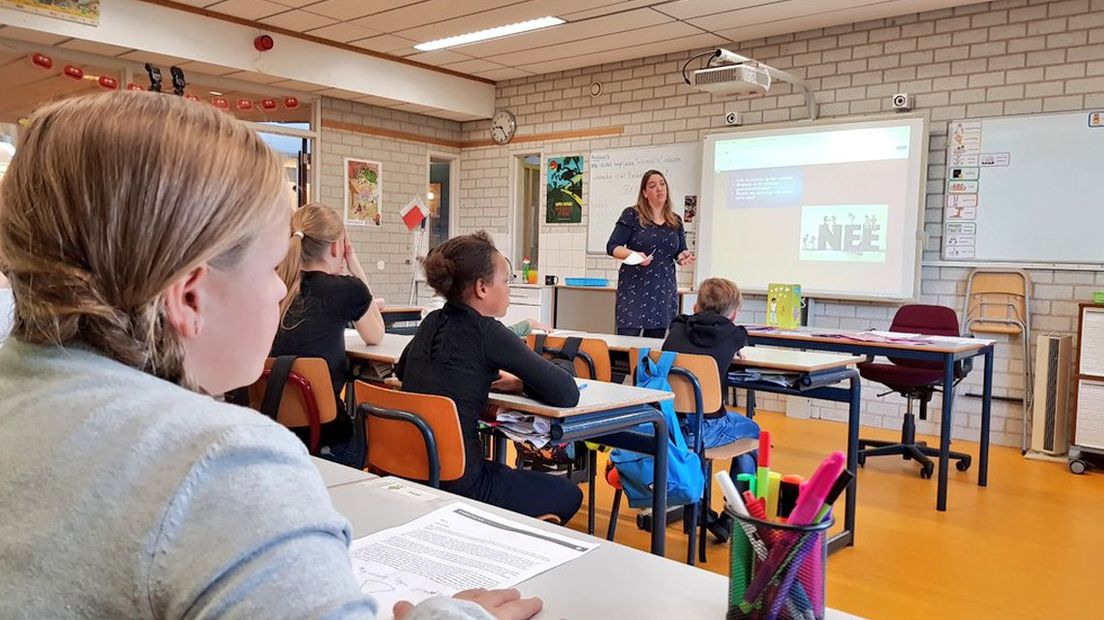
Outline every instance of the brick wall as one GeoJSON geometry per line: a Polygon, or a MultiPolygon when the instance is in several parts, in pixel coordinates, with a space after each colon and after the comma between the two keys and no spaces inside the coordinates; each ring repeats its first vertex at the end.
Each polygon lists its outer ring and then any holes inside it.
{"type": "MultiPolygon", "coordinates": [[[[352,157],[382,162],[383,226],[350,227],[350,237],[368,277],[374,295],[384,297],[392,305],[405,305],[408,300],[412,270],[413,236],[401,221],[398,211],[416,194],[425,197],[428,180],[428,153],[459,153],[458,149],[418,141],[383,137],[323,127],[318,161],[321,168],[321,186],[318,196],[322,203],[341,211],[344,198],[343,158],[352,157]],[[383,270],[376,267],[383,260],[383,270]]],[[[322,104],[322,119],[429,137],[455,141],[459,139],[460,123],[338,99],[324,98],[322,104]]]]}
{"type": "MultiPolygon", "coordinates": [[[[916,110],[930,119],[928,188],[924,226],[930,238],[924,252],[920,301],[962,309],[966,269],[939,265],[947,124],[951,119],[1104,108],[1104,0],[1004,0],[778,36],[730,45],[731,49],[804,77],[816,93],[823,117],[851,117],[888,112],[890,95],[901,91],[915,95],[916,110]]],[[[683,84],[679,68],[697,50],[507,81],[497,85],[497,107],[511,109],[518,117],[519,135],[624,126],[623,136],[527,143],[463,150],[460,222],[461,229],[488,228],[508,248],[513,156],[537,151],[545,157],[614,148],[700,141],[707,134],[724,128],[723,113],[736,109],[748,125],[807,118],[802,96],[783,83],[767,98],[735,100],[692,91],[683,84]],[[591,97],[588,85],[602,83],[602,95],[591,97]]],[[[1076,328],[1076,304],[1104,285],[1103,272],[1033,269],[1029,271],[1036,286],[1031,305],[1034,332],[1072,333],[1076,328]]],[[[541,226],[541,270],[561,275],[591,275],[617,279],[612,259],[584,255],[586,229],[584,224],[541,226]]],[[[867,303],[828,302],[815,304],[812,325],[847,328],[888,327],[895,306],[867,303]]],[[[1020,340],[1001,337],[997,349],[995,393],[1017,399],[1023,392],[1023,359],[1020,340]]],[[[863,423],[897,429],[905,406],[899,397],[874,398],[882,386],[865,384],[863,423]]],[[[1019,445],[1022,409],[1018,402],[994,401],[993,442],[1019,445]]],[[[954,437],[975,440],[980,423],[980,399],[959,395],[954,437]]],[[[764,321],[763,299],[748,299],[743,318],[750,323],[764,321]]],[[[489,124],[485,121],[462,124],[464,140],[485,139],[489,124]]],[[[845,419],[844,408],[819,402],[812,407],[815,417],[845,419]]],[[[980,392],[980,372],[974,372],[959,392],[980,392]]],[[[780,410],[784,407],[778,399],[763,398],[761,407],[780,410]]],[[[920,432],[937,433],[937,423],[921,423],[920,432]]],[[[933,403],[933,417],[938,420],[938,405],[933,403]]]]}

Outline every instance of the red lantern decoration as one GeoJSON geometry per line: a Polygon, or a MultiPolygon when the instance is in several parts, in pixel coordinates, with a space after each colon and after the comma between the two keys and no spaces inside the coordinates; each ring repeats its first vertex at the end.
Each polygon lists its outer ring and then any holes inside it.
{"type": "Polygon", "coordinates": [[[197,96],[192,94],[187,94],[183,96],[185,97],[184,98],[189,101],[197,102],[201,101],[200,97],[197,96]]]}
{"type": "Polygon", "coordinates": [[[277,101],[274,99],[263,99],[260,103],[261,108],[266,111],[272,111],[277,109],[278,105],[277,101]]]}
{"type": "Polygon", "coordinates": [[[213,106],[219,109],[224,110],[229,110],[230,106],[230,103],[228,99],[224,97],[216,97],[211,100],[213,106]]]}
{"type": "Polygon", "coordinates": [[[128,83],[125,90],[132,91],[144,91],[145,89],[141,86],[137,84],[133,83],[128,83]]]}
{"type": "Polygon", "coordinates": [[[295,97],[285,97],[283,101],[284,107],[289,110],[298,108],[299,104],[299,100],[295,97]]]}
{"type": "Polygon", "coordinates": [[[71,65],[65,65],[63,70],[63,74],[67,77],[74,80],[82,80],[84,77],[84,71],[82,68],[71,65]]]}
{"type": "Polygon", "coordinates": [[[238,99],[236,103],[236,109],[239,111],[251,111],[254,105],[252,100],[246,99],[238,99]]]}
{"type": "Polygon", "coordinates": [[[119,83],[117,79],[107,75],[103,75],[98,78],[98,84],[103,88],[109,90],[115,90],[119,87],[119,83]]]}
{"type": "Polygon", "coordinates": [[[40,53],[34,53],[31,58],[33,64],[37,67],[44,70],[50,70],[54,67],[54,62],[51,57],[45,55],[40,53]]]}

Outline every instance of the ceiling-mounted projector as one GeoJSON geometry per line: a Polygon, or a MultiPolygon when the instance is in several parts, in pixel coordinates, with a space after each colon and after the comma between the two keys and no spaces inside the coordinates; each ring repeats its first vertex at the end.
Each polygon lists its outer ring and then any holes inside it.
{"type": "Polygon", "coordinates": [[[693,71],[690,76],[690,85],[696,89],[720,94],[743,95],[763,95],[767,93],[771,85],[771,75],[767,70],[757,65],[744,64],[707,68],[693,71]]]}
{"type": "Polygon", "coordinates": [[[804,81],[789,73],[747,57],[721,48],[712,51],[699,54],[692,57],[683,65],[682,74],[685,82],[696,90],[735,96],[766,95],[774,81],[790,83],[804,94],[810,119],[817,119],[818,107],[812,92],[804,81]],[[696,59],[703,59],[708,57],[706,67],[687,73],[690,64],[696,59]]]}

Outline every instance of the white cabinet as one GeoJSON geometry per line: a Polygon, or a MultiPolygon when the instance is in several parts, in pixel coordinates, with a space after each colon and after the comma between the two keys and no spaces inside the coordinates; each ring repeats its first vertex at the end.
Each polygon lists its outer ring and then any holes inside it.
{"type": "MultiPolygon", "coordinates": [[[[552,325],[553,288],[544,286],[515,284],[510,286],[510,305],[505,316],[500,319],[503,323],[510,325],[528,319],[532,319],[547,325],[552,325]]],[[[417,304],[429,311],[440,308],[444,303],[444,299],[435,295],[433,289],[423,282],[419,282],[418,289],[417,304]]]]}

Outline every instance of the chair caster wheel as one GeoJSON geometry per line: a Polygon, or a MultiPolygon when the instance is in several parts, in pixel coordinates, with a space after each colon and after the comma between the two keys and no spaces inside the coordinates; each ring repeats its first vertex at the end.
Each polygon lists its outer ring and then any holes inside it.
{"type": "Polygon", "coordinates": [[[857,458],[857,462],[860,467],[864,467],[865,465],[866,457],[860,454],[857,458]]]}
{"type": "Polygon", "coordinates": [[[971,459],[959,459],[955,464],[956,469],[959,471],[964,472],[968,470],[971,464],[971,459]]]}
{"type": "Polygon", "coordinates": [[[920,475],[922,479],[930,479],[934,472],[934,466],[929,464],[925,464],[920,471],[920,475]]]}
{"type": "Polygon", "coordinates": [[[1087,463],[1082,460],[1076,459],[1070,461],[1068,466],[1070,471],[1075,474],[1080,475],[1086,473],[1087,469],[1087,463]]]}

